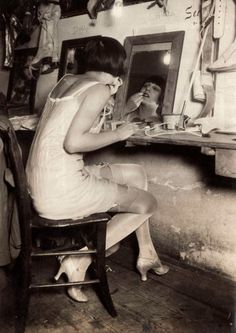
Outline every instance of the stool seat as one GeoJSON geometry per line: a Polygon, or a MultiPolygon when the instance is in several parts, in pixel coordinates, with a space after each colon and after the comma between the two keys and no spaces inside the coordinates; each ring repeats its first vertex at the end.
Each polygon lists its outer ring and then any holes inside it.
{"type": "Polygon", "coordinates": [[[110,216],[106,213],[98,213],[96,214],[92,214],[86,217],[77,219],[66,219],[56,220],[44,218],[39,216],[40,215],[35,214],[32,219],[32,223],[31,227],[34,228],[47,228],[45,227],[56,228],[61,227],[63,228],[80,225],[89,224],[95,223],[101,221],[107,222],[110,220],[110,216]]]}

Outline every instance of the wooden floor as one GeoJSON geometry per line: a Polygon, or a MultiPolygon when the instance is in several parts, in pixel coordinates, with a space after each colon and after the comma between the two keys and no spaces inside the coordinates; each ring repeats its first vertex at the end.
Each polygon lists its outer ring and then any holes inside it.
{"type": "MultiPolygon", "coordinates": [[[[230,299],[223,299],[228,295],[232,295],[233,300],[235,290],[232,285],[232,294],[228,288],[224,293],[221,289],[225,289],[222,282],[215,284],[214,275],[201,274],[201,272],[187,269],[169,262],[170,271],[167,275],[160,277],[150,273],[148,281],[142,282],[134,269],[131,256],[127,257],[127,250],[119,251],[108,260],[108,275],[111,292],[119,317],[111,318],[101,304],[91,286],[85,289],[90,301],[85,304],[77,303],[68,298],[64,290],[42,291],[32,294],[26,333],[131,333],[151,332],[162,333],[228,333],[236,332],[233,327],[230,309],[232,305],[230,299]]],[[[7,333],[13,332],[13,311],[12,302],[13,296],[10,288],[4,288],[0,295],[0,333],[7,333]]],[[[43,270],[38,269],[37,275],[44,275],[43,270]]]]}

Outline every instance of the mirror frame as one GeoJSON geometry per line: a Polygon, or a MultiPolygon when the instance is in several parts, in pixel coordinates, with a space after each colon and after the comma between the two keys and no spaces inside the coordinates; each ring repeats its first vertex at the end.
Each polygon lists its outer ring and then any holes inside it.
{"type": "Polygon", "coordinates": [[[65,39],[62,43],[60,58],[60,64],[58,74],[58,80],[64,75],[66,74],[67,59],[67,55],[68,49],[73,48],[77,48],[84,47],[89,40],[98,38],[102,35],[97,35],[89,37],[81,38],[66,40],[65,39]]]}
{"type": "Polygon", "coordinates": [[[126,66],[127,70],[125,75],[123,79],[123,84],[118,91],[116,95],[114,115],[115,119],[122,119],[128,90],[131,69],[132,63],[132,55],[133,47],[137,45],[157,44],[162,43],[171,43],[171,61],[170,61],[163,103],[162,114],[168,114],[173,113],[173,109],[175,97],[177,83],[180,63],[182,53],[185,31],[176,31],[172,32],[133,36],[129,36],[125,38],[124,45],[126,51],[127,57],[126,66]]]}

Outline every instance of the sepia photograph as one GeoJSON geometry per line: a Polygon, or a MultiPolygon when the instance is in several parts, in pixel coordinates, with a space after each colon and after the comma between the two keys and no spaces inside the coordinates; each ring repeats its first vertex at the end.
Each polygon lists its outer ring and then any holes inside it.
{"type": "Polygon", "coordinates": [[[236,224],[236,0],[35,0],[13,0],[6,2],[0,1],[0,333],[236,333],[236,224]]]}

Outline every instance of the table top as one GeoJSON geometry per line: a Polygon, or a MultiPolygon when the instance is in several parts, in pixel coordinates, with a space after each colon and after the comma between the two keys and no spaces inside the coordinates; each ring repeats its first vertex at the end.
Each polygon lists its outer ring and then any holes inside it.
{"type": "MultiPolygon", "coordinates": [[[[227,149],[236,150],[236,134],[226,134],[222,133],[212,132],[206,136],[200,136],[187,132],[166,130],[166,133],[159,135],[155,137],[151,137],[144,134],[144,131],[139,131],[141,132],[130,137],[125,141],[137,145],[160,144],[182,145],[186,146],[203,147],[227,149]]],[[[35,133],[33,130],[17,130],[17,135],[21,137],[33,137],[35,133]]]]}
{"type": "Polygon", "coordinates": [[[200,147],[205,147],[227,149],[236,149],[236,135],[230,134],[225,134],[212,132],[206,136],[199,136],[186,132],[173,133],[167,129],[166,134],[162,134],[158,136],[154,137],[147,136],[143,133],[138,134],[134,135],[127,139],[127,142],[138,145],[153,144],[165,144],[180,145],[200,147]]]}

